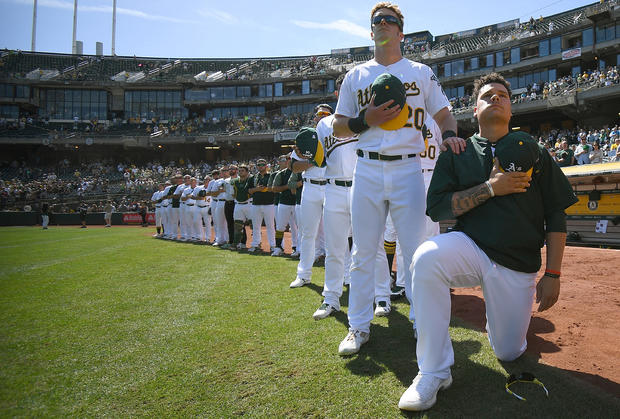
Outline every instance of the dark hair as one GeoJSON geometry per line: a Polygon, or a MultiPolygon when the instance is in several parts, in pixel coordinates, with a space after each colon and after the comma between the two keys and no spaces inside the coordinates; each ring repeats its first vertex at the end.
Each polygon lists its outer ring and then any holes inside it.
{"type": "Polygon", "coordinates": [[[508,93],[509,97],[511,97],[512,93],[509,82],[505,80],[501,74],[494,72],[487,75],[483,76],[478,79],[474,80],[474,88],[472,94],[472,96],[476,102],[480,91],[484,86],[488,84],[495,83],[502,84],[506,89],[508,93]]]}
{"type": "Polygon", "coordinates": [[[337,79],[335,83],[335,86],[336,90],[340,90],[340,88],[346,75],[346,73],[342,73],[337,79]]]}

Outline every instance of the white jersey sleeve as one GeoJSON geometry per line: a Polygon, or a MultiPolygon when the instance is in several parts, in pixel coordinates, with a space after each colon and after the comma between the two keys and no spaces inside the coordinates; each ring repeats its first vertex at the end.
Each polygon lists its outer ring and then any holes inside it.
{"type": "Polygon", "coordinates": [[[357,117],[360,111],[358,104],[355,100],[356,96],[353,90],[352,81],[351,79],[353,74],[350,70],[345,76],[339,92],[337,105],[335,113],[350,118],[357,117]]]}
{"type": "Polygon", "coordinates": [[[439,81],[439,80],[428,66],[422,64],[422,68],[426,73],[426,77],[423,77],[422,82],[424,86],[422,90],[424,93],[424,98],[428,116],[434,117],[441,109],[446,107],[451,111],[451,106],[439,81]]]}

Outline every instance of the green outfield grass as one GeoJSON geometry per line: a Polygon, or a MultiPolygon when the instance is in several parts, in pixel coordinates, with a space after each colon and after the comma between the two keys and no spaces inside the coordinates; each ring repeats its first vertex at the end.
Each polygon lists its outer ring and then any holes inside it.
{"type": "MultiPolygon", "coordinates": [[[[356,357],[343,358],[337,355],[338,344],[346,334],[346,313],[316,323],[311,316],[320,303],[324,269],[315,267],[313,285],[291,290],[288,286],[295,276],[296,260],[248,255],[213,248],[152,239],[153,228],[49,228],[0,228],[0,416],[75,416],[226,417],[241,415],[260,417],[403,417],[396,403],[417,372],[413,339],[405,302],[399,302],[389,317],[373,321],[370,340],[356,357]]],[[[439,394],[437,406],[419,417],[614,417],[620,412],[619,400],[569,376],[566,372],[528,359],[501,365],[494,357],[485,336],[455,319],[451,329],[456,355],[453,387],[439,394]],[[504,392],[505,377],[513,371],[531,371],[550,389],[548,400],[540,388],[523,384],[519,389],[529,400],[521,402],[504,392]]]]}

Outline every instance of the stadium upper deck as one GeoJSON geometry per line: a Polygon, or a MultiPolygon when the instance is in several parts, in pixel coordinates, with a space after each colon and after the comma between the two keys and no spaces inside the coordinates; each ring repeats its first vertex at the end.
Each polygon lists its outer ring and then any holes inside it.
{"type": "MultiPolygon", "coordinates": [[[[327,55],[292,57],[232,59],[161,58],[92,56],[14,51],[0,51],[0,118],[15,120],[26,117],[55,124],[96,121],[125,121],[128,135],[139,137],[132,125],[188,120],[194,118],[218,122],[227,118],[302,118],[319,102],[334,102],[334,82],[338,75],[372,56],[372,47],[360,47],[334,51],[327,55]]],[[[531,87],[571,77],[575,79],[586,70],[604,69],[618,65],[620,58],[620,5],[615,0],[574,9],[558,14],[521,23],[518,19],[461,32],[433,37],[428,31],[406,34],[403,49],[406,57],[429,64],[440,78],[448,97],[463,105],[458,112],[459,127],[465,134],[474,129],[471,110],[467,106],[472,81],[482,74],[498,70],[511,82],[515,95],[530,94],[531,87]]],[[[585,89],[577,85],[544,99],[515,104],[513,123],[526,129],[538,129],[546,123],[566,125],[608,123],[618,117],[617,100],[620,96],[620,86],[614,85],[604,89],[585,89]]],[[[287,139],[276,132],[295,127],[284,124],[258,131],[244,139],[244,129],[217,130],[209,142],[220,141],[219,135],[236,135],[241,140],[287,139]]],[[[4,131],[0,136],[1,142],[26,143],[26,136],[4,131]]],[[[31,133],[37,143],[48,132],[44,129],[31,133]]],[[[66,138],[69,143],[86,141],[84,135],[66,138]]],[[[124,133],[113,130],[111,137],[124,133]]],[[[140,133],[147,138],[154,133],[140,133]]],[[[151,141],[137,142],[149,146],[151,141]]],[[[164,141],[160,133],[158,142],[164,141]]]]}

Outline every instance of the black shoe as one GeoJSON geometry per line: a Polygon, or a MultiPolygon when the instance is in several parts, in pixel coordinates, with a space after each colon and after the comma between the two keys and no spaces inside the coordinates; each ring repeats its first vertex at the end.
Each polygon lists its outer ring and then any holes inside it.
{"type": "Polygon", "coordinates": [[[405,287],[395,286],[391,288],[391,300],[395,300],[403,297],[404,296],[405,296],[405,287]]]}

